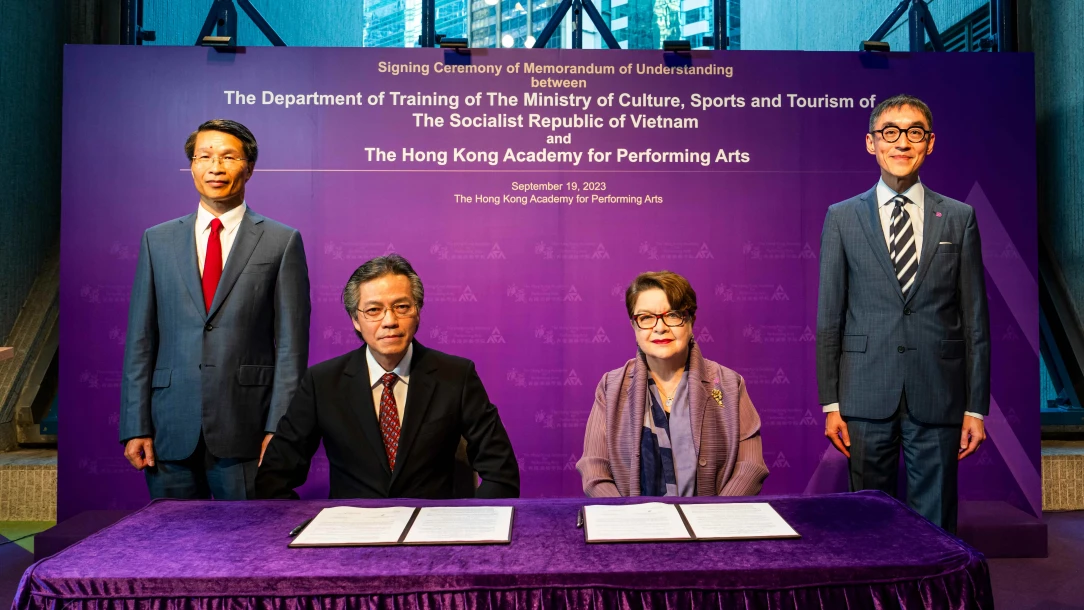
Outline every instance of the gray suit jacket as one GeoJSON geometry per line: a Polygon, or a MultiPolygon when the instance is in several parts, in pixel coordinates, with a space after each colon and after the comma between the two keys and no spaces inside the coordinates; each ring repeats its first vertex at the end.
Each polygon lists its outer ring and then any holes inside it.
{"type": "Polygon", "coordinates": [[[202,430],[209,452],[220,458],[252,459],[259,456],[263,434],[273,432],[291,400],[307,364],[310,311],[308,270],[302,240],[298,231],[246,209],[209,312],[205,312],[194,234],[195,213],[149,228],[143,235],[131,298],[125,350],[120,418],[120,441],[138,437],[153,437],[158,459],[181,460],[192,454],[202,430]]]}
{"type": "Polygon", "coordinates": [[[817,327],[817,371],[820,404],[840,403],[840,415],[881,419],[893,416],[905,391],[908,409],[916,419],[929,424],[961,424],[965,410],[986,416],[989,408],[990,351],[988,310],[979,232],[972,207],[924,188],[924,237],[915,281],[905,300],[896,278],[877,211],[876,189],[829,207],[822,235],[817,327]]]}

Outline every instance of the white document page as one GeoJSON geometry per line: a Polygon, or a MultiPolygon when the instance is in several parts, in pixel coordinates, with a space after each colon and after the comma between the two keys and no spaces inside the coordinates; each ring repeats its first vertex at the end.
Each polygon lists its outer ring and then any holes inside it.
{"type": "Polygon", "coordinates": [[[729,539],[796,538],[801,536],[767,503],[727,503],[725,504],[681,504],[681,509],[698,540],[729,539]]]}
{"type": "Polygon", "coordinates": [[[415,510],[410,507],[365,508],[340,506],[323,509],[290,544],[291,547],[306,546],[375,545],[397,543],[415,510]]]}
{"type": "Polygon", "coordinates": [[[589,505],[584,507],[586,538],[587,542],[606,542],[652,540],[689,540],[691,537],[675,505],[653,502],[630,505],[589,505]]]}
{"type": "Polygon", "coordinates": [[[507,506],[472,506],[450,507],[422,507],[404,540],[406,544],[504,543],[510,542],[513,507],[507,506]]]}

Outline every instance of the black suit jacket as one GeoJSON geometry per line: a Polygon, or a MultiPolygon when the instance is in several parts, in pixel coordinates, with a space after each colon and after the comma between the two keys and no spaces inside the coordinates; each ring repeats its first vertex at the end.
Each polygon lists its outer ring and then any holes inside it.
{"type": "Polygon", "coordinates": [[[298,498],[294,489],[305,482],[313,455],[322,439],[330,468],[330,498],[452,498],[455,455],[461,437],[466,440],[468,460],[483,480],[474,495],[484,498],[519,497],[519,467],[496,407],[489,400],[472,361],[423,347],[415,341],[395,471],[390,471],[373,402],[364,347],[313,366],[307,371],[265,454],[256,479],[257,498],[298,498]]]}

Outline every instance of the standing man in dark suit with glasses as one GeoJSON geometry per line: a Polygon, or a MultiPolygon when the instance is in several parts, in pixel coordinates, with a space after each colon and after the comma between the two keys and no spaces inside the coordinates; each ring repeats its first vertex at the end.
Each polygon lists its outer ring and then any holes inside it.
{"type": "Polygon", "coordinates": [[[129,463],[144,472],[151,497],[242,499],[253,497],[257,464],[292,396],[307,363],[310,313],[309,282],[304,248],[298,231],[253,212],[245,203],[245,185],[252,176],[258,155],[256,139],[244,125],[230,120],[211,120],[200,125],[188,138],[184,147],[200,202],[196,212],[148,229],[143,235],[130,304],[123,373],[120,436],[129,463]]]}
{"type": "Polygon", "coordinates": [[[363,347],[312,366],[305,374],[295,397],[281,421],[257,475],[256,491],[259,498],[298,498],[295,489],[306,481],[312,457],[322,440],[330,467],[330,498],[453,498],[457,449],[465,439],[467,461],[482,480],[473,495],[483,498],[518,497],[520,480],[517,461],[496,407],[490,401],[472,361],[424,347],[415,338],[425,297],[422,282],[405,258],[392,254],[368,261],[356,269],[343,289],[343,302],[363,347]]]}
{"type": "Polygon", "coordinates": [[[919,180],[919,169],[935,145],[931,110],[914,96],[900,95],[882,101],[872,112],[865,146],[881,167],[881,180],[869,191],[829,207],[822,235],[817,327],[817,366],[819,398],[826,416],[825,435],[849,460],[851,490],[877,489],[896,496],[899,453],[902,446],[907,473],[907,503],[920,514],[950,532],[955,532],[957,516],[958,461],[973,453],[985,438],[983,418],[989,410],[990,379],[989,323],[980,237],[974,210],[967,204],[936,194],[919,180]]]}

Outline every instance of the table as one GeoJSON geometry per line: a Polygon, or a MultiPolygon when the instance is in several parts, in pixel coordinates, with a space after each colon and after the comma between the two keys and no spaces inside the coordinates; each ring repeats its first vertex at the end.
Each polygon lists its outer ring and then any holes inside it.
{"type": "MultiPolygon", "coordinates": [[[[848,494],[690,501],[769,501],[803,538],[782,540],[587,545],[574,523],[585,498],[492,501],[456,500],[445,505],[508,504],[516,507],[510,546],[416,546],[289,549],[287,532],[325,506],[434,505],[424,501],[156,501],[92,536],[30,567],[24,575],[12,610],[214,610],[387,609],[696,608],[788,609],[801,608],[993,608],[989,571],[983,556],[879,491],[848,494]]],[[[631,498],[603,502],[630,503],[631,498]]]]}

